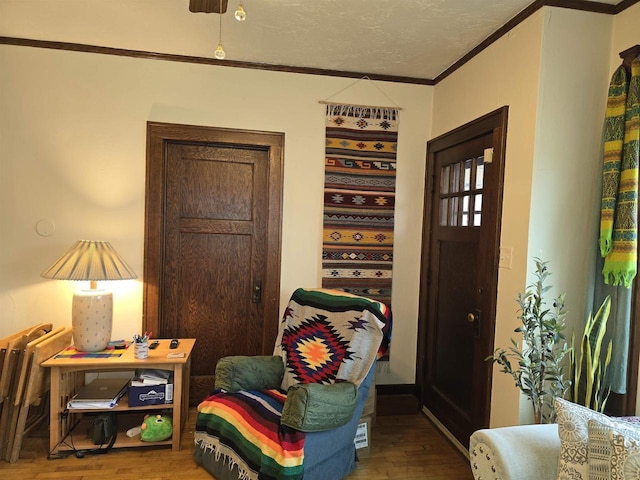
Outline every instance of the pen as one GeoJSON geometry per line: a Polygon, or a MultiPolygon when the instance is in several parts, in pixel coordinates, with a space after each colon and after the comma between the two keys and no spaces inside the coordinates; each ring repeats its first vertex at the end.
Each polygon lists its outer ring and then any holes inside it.
{"type": "Polygon", "coordinates": [[[133,339],[135,343],[147,343],[152,337],[152,332],[145,332],[144,335],[135,334],[133,335],[133,339]]]}

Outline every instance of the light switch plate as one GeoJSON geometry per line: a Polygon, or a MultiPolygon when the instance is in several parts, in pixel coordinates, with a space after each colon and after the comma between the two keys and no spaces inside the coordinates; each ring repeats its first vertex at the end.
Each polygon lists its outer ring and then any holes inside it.
{"type": "Polygon", "coordinates": [[[500,247],[499,264],[499,268],[504,268],[511,269],[512,267],[513,247],[500,247]]]}

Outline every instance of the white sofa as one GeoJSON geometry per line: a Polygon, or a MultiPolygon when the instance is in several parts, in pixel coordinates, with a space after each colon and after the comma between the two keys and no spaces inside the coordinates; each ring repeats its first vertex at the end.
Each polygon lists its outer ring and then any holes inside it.
{"type": "Polygon", "coordinates": [[[563,399],[556,398],[554,404],[558,424],[528,425],[479,430],[473,433],[470,439],[469,458],[475,480],[608,480],[615,479],[640,480],[640,417],[611,417],[563,399]]]}
{"type": "Polygon", "coordinates": [[[541,425],[528,425],[479,430],[473,433],[470,439],[469,455],[473,476],[477,480],[556,480],[558,472],[558,461],[560,449],[560,441],[557,424],[545,424],[541,425]]]}

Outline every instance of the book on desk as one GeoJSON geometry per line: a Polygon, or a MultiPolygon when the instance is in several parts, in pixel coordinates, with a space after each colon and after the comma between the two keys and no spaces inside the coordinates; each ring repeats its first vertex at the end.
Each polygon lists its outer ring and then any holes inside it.
{"type": "Polygon", "coordinates": [[[136,387],[149,386],[164,385],[172,383],[172,376],[173,372],[169,370],[153,369],[136,369],[135,374],[131,382],[131,386],[138,386],[136,387]]]}

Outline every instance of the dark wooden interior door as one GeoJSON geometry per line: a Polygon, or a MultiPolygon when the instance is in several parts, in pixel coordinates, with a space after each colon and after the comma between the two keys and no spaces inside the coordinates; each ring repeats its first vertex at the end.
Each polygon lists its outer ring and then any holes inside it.
{"type": "Polygon", "coordinates": [[[196,338],[191,367],[190,404],[197,404],[213,390],[215,366],[219,358],[230,355],[259,355],[272,353],[277,329],[279,302],[282,135],[150,123],[149,133],[146,248],[145,253],[145,329],[162,338],[196,338]]]}
{"type": "Polygon", "coordinates": [[[504,131],[506,124],[506,108],[435,139],[428,143],[428,173],[422,272],[420,318],[421,343],[419,375],[423,378],[423,404],[463,446],[468,446],[469,435],[476,429],[488,426],[491,383],[491,364],[484,360],[492,351],[493,347],[503,172],[504,131]]]}

